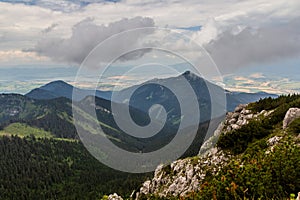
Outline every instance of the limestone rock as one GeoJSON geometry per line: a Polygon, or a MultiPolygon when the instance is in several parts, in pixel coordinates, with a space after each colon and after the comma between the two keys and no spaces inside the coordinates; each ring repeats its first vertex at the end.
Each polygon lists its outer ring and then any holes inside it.
{"type": "Polygon", "coordinates": [[[136,199],[141,199],[149,194],[153,194],[160,197],[183,197],[191,192],[199,191],[199,186],[202,182],[206,175],[206,170],[209,168],[212,173],[215,174],[220,170],[222,166],[230,160],[230,155],[225,155],[222,151],[215,149],[215,151],[212,151],[204,156],[200,156],[197,158],[192,159],[190,158],[175,161],[168,166],[164,166],[160,165],[155,171],[154,178],[150,181],[146,181],[140,189],[136,199]]]}
{"type": "Polygon", "coordinates": [[[245,108],[241,111],[241,115],[242,114],[246,115],[251,113],[251,111],[250,110],[246,110],[245,108]]]}
{"type": "Polygon", "coordinates": [[[237,121],[236,125],[241,126],[242,126],[247,124],[247,120],[245,119],[241,120],[243,119],[237,121]]]}
{"type": "Polygon", "coordinates": [[[244,104],[241,104],[235,108],[234,112],[240,112],[248,105],[244,104]]]}
{"type": "Polygon", "coordinates": [[[123,200],[123,198],[117,194],[115,192],[114,194],[110,194],[108,197],[108,200],[123,200]]]}
{"type": "Polygon", "coordinates": [[[288,125],[292,123],[295,119],[300,118],[300,109],[298,108],[290,108],[287,112],[283,121],[283,129],[285,129],[289,126],[288,125]]]}
{"type": "Polygon", "coordinates": [[[247,120],[251,120],[250,119],[254,118],[254,114],[249,114],[245,116],[246,121],[247,120]]]}
{"type": "Polygon", "coordinates": [[[240,126],[236,124],[234,124],[231,126],[233,130],[236,130],[240,128],[240,126]]]}
{"type": "Polygon", "coordinates": [[[237,112],[236,112],[232,115],[232,119],[233,118],[237,119],[239,117],[239,113],[237,112]]]}
{"type": "Polygon", "coordinates": [[[267,141],[268,145],[269,146],[273,146],[277,144],[282,138],[283,137],[275,136],[271,138],[267,141]]]}
{"type": "Polygon", "coordinates": [[[140,189],[140,192],[144,194],[148,194],[150,191],[150,187],[151,181],[149,180],[147,181],[145,181],[140,189]]]}
{"type": "Polygon", "coordinates": [[[237,122],[237,119],[235,118],[233,118],[229,120],[228,123],[229,124],[233,124],[237,122]]]}

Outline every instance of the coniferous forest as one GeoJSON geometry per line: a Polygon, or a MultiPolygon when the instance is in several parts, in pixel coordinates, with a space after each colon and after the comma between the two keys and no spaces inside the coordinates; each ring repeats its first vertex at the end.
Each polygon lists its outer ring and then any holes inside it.
{"type": "Polygon", "coordinates": [[[0,141],[0,199],[94,199],[100,199],[103,195],[115,192],[127,196],[143,182],[149,174],[132,174],[116,171],[103,165],[89,154],[89,153],[80,142],[53,139],[39,138],[32,136],[21,138],[17,136],[1,136],[0,141]]]}

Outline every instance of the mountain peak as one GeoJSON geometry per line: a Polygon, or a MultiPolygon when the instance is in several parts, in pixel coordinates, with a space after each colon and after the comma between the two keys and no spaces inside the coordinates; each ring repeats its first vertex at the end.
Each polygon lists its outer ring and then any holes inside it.
{"type": "Polygon", "coordinates": [[[40,87],[40,88],[45,90],[52,91],[63,88],[66,89],[64,88],[72,89],[73,87],[73,86],[61,80],[56,80],[58,81],[53,81],[44,85],[45,86],[40,87]]]}
{"type": "Polygon", "coordinates": [[[189,70],[185,71],[181,76],[185,76],[183,77],[190,79],[195,79],[193,80],[198,79],[202,79],[200,76],[194,73],[189,70]]]}
{"type": "Polygon", "coordinates": [[[39,88],[34,89],[25,95],[27,96],[34,99],[51,99],[59,97],[65,97],[71,99],[74,87],[71,85],[61,80],[57,80],[46,84],[42,86],[39,88]]]}
{"type": "Polygon", "coordinates": [[[185,71],[182,75],[186,76],[184,75],[190,75],[192,72],[189,70],[185,71]]]}

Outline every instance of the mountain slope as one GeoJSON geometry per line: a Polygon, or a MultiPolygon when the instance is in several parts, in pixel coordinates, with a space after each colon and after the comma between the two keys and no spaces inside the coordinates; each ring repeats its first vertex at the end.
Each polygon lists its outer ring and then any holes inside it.
{"type": "Polygon", "coordinates": [[[46,100],[44,101],[31,99],[27,97],[22,95],[12,94],[2,94],[0,97],[0,128],[3,129],[11,124],[16,122],[26,124],[33,127],[37,127],[43,129],[48,132],[50,132],[57,137],[66,138],[77,138],[77,133],[72,121],[72,108],[70,100],[63,98],[59,98],[51,100],[46,100]]]}
{"type": "Polygon", "coordinates": [[[143,180],[151,174],[130,174],[114,170],[106,166],[91,156],[82,143],[75,141],[51,139],[52,138],[36,138],[33,136],[21,138],[16,136],[6,137],[8,136],[0,136],[0,196],[0,200],[16,199],[20,200],[33,199],[59,199],[72,200],[76,199],[87,200],[97,200],[104,195],[115,191],[128,198],[132,190],[140,185],[143,180]]]}
{"type": "Polygon", "coordinates": [[[234,112],[228,114],[226,118],[216,131],[214,137],[210,140],[206,141],[204,151],[200,152],[199,156],[176,161],[169,165],[159,165],[154,174],[154,178],[145,182],[136,195],[137,199],[175,199],[179,198],[192,199],[287,199],[292,194],[297,194],[300,190],[300,173],[299,169],[300,159],[300,109],[295,109],[300,107],[300,95],[294,95],[290,96],[282,96],[276,99],[269,98],[245,106],[243,105],[236,108],[234,112]],[[214,140],[217,140],[217,144],[214,148],[214,140]],[[283,124],[288,124],[287,128],[283,124]]]}

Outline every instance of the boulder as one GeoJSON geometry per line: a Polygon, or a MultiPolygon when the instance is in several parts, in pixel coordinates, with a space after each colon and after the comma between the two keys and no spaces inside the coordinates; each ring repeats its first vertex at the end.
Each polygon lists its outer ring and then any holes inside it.
{"type": "Polygon", "coordinates": [[[234,112],[240,112],[248,105],[244,104],[241,104],[235,108],[234,112]]]}
{"type": "Polygon", "coordinates": [[[236,125],[241,126],[246,125],[247,124],[247,120],[245,119],[241,120],[238,120],[236,124],[236,125]]]}
{"type": "Polygon", "coordinates": [[[249,114],[244,117],[246,120],[250,120],[255,117],[254,116],[253,114],[249,114]]]}
{"type": "Polygon", "coordinates": [[[108,200],[123,200],[123,198],[117,194],[115,192],[114,194],[110,194],[108,197],[108,200]]]}
{"type": "Polygon", "coordinates": [[[237,122],[237,119],[235,118],[233,118],[229,120],[228,123],[228,124],[232,125],[230,124],[233,124],[237,122]]]}
{"type": "Polygon", "coordinates": [[[251,111],[249,110],[243,109],[241,112],[241,114],[245,114],[246,115],[251,113],[251,111]]]}
{"type": "Polygon", "coordinates": [[[234,130],[236,130],[240,128],[240,126],[236,124],[234,124],[230,127],[234,130]]]}
{"type": "Polygon", "coordinates": [[[300,109],[298,108],[290,108],[287,112],[283,121],[283,129],[285,129],[289,126],[288,125],[292,123],[295,119],[300,118],[300,109]]]}

